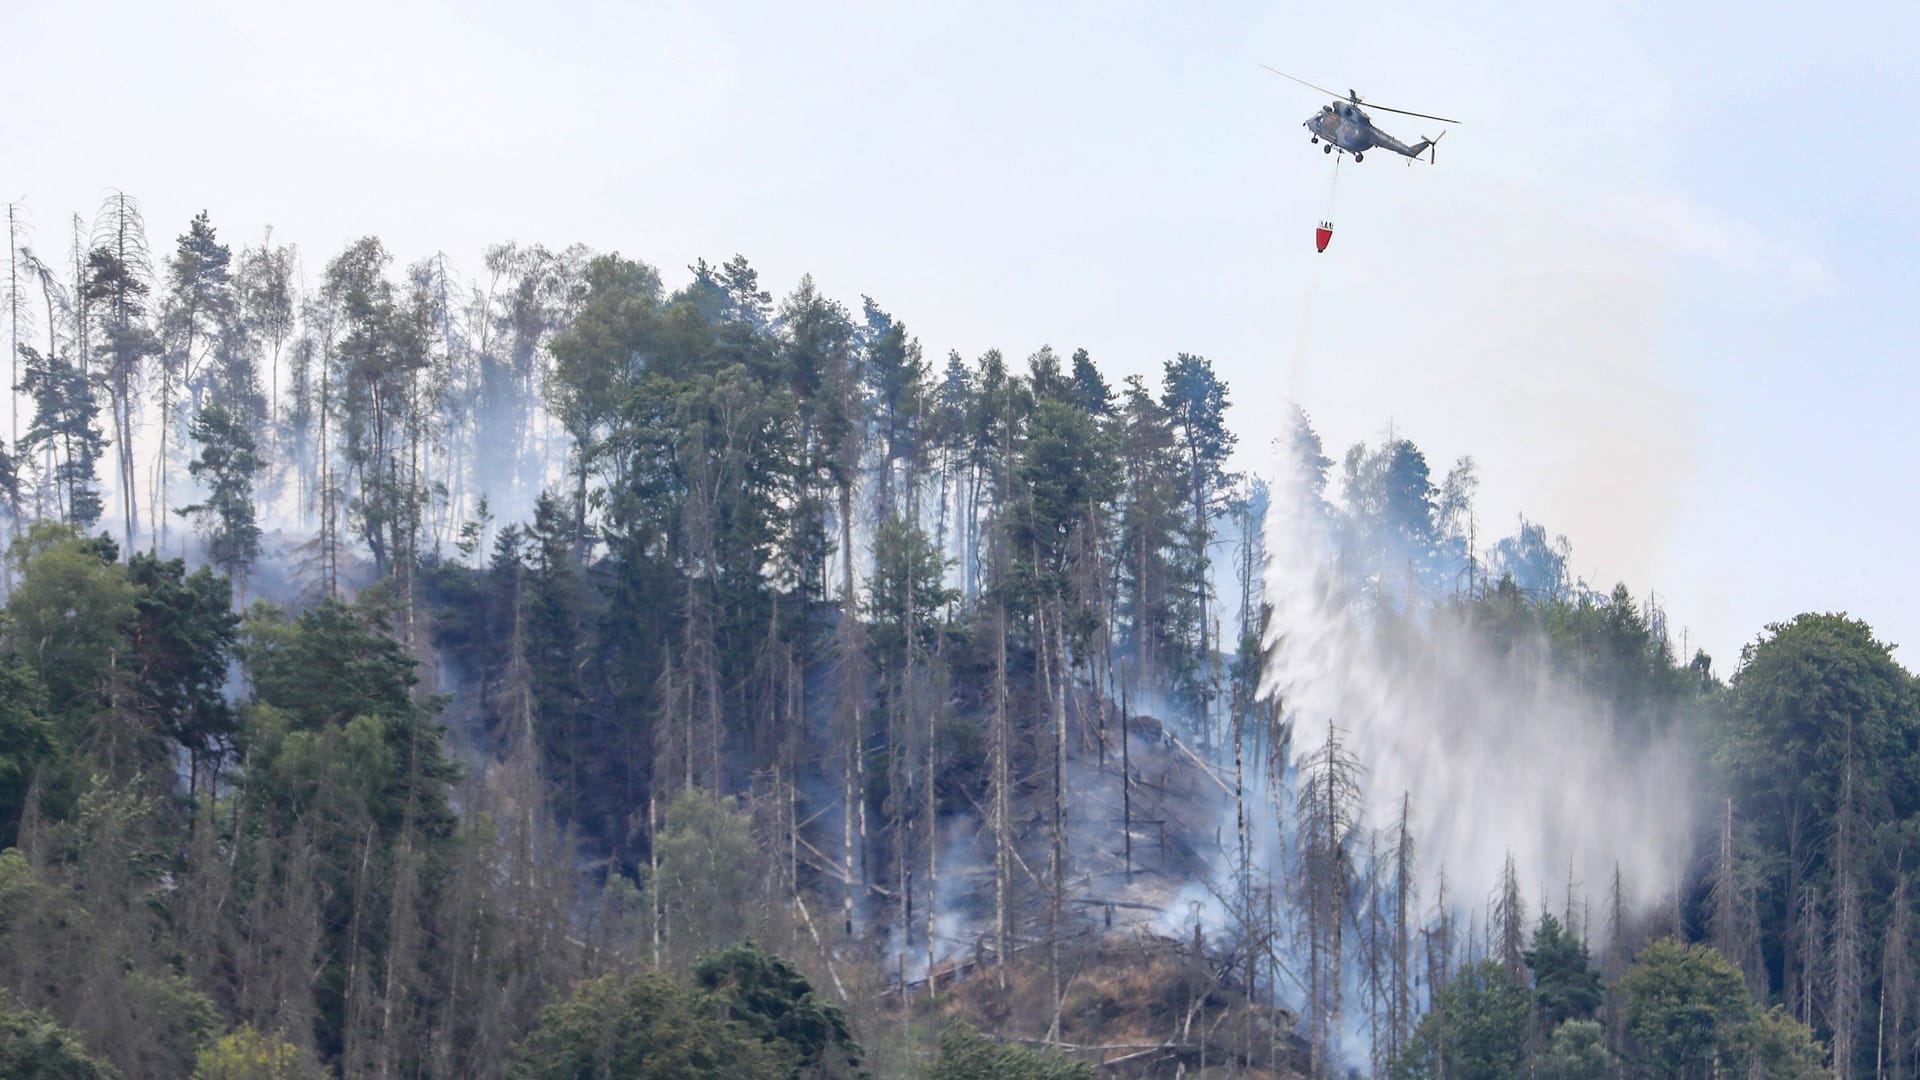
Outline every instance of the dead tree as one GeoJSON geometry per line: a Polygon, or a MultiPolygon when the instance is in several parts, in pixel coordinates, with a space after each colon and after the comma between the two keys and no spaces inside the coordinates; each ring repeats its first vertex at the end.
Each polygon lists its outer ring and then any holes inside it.
{"type": "Polygon", "coordinates": [[[1411,1033],[1414,1006],[1411,979],[1411,917],[1417,908],[1415,851],[1411,831],[1410,793],[1403,792],[1403,801],[1391,851],[1393,865],[1392,934],[1390,963],[1388,1045],[1390,1056],[1398,1056],[1411,1033]]]}
{"type": "Polygon", "coordinates": [[[1611,879],[1608,900],[1608,947],[1603,965],[1604,1007],[1607,1018],[1608,1049],[1617,1055],[1623,1051],[1625,1032],[1624,1011],[1625,999],[1622,981],[1633,957],[1637,944],[1625,899],[1622,873],[1617,861],[1611,879]]]}
{"type": "Polygon", "coordinates": [[[1727,799],[1725,805],[1715,866],[1709,887],[1709,939],[1717,951],[1740,967],[1756,1000],[1763,999],[1766,986],[1766,975],[1760,954],[1757,913],[1751,883],[1744,880],[1736,845],[1732,799],[1727,799]]]}
{"type": "Polygon", "coordinates": [[[1916,944],[1912,930],[1912,916],[1909,880],[1901,867],[1892,896],[1880,962],[1879,1045],[1876,1050],[1876,1075],[1901,1080],[1910,1076],[1913,1057],[1912,1006],[1915,994],[1914,952],[1916,944]]]}
{"type": "Polygon", "coordinates": [[[1491,924],[1489,936],[1495,957],[1515,983],[1524,986],[1528,976],[1525,957],[1527,941],[1525,908],[1512,855],[1508,853],[1504,864],[1500,883],[1489,909],[1491,924]]]}
{"type": "Polygon", "coordinates": [[[1855,781],[1858,763],[1854,726],[1850,718],[1847,727],[1842,783],[1833,841],[1834,897],[1832,936],[1827,970],[1832,1034],[1832,1064],[1837,1080],[1852,1080],[1863,1003],[1864,963],[1864,924],[1857,863],[1861,823],[1855,781]]]}
{"type": "Polygon", "coordinates": [[[1300,912],[1304,922],[1308,962],[1308,1005],[1313,1015],[1310,1066],[1314,1075],[1326,1075],[1330,1038],[1338,1026],[1342,1000],[1343,930],[1352,875],[1351,857],[1347,849],[1356,828],[1360,795],[1360,768],[1355,758],[1341,745],[1335,724],[1329,719],[1326,742],[1303,765],[1298,801],[1300,856],[1300,912]]]}
{"type": "Polygon", "coordinates": [[[1789,986],[1790,1010],[1811,1028],[1825,1012],[1824,948],[1825,932],[1822,910],[1823,897],[1814,882],[1804,880],[1791,901],[1793,911],[1790,936],[1793,945],[1792,952],[1797,964],[1797,980],[1789,986]]]}
{"type": "Polygon", "coordinates": [[[999,988],[1004,993],[1006,989],[1005,963],[1009,931],[1007,901],[1012,855],[1011,814],[1011,774],[1009,760],[1012,739],[1008,703],[1007,611],[1004,599],[996,598],[994,605],[994,630],[996,657],[989,745],[991,798],[991,825],[994,835],[994,920],[995,964],[999,988]]]}

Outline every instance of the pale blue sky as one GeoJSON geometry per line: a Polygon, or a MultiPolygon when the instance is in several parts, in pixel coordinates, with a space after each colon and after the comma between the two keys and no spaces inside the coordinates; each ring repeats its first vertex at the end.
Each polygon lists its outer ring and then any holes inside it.
{"type": "MultiPolygon", "coordinates": [[[[1131,3],[916,5],[331,3],[81,4],[12,0],[0,5],[0,198],[26,197],[44,243],[114,186],[142,199],[158,249],[204,206],[230,242],[251,242],[266,225],[303,248],[310,272],[352,237],[375,232],[405,261],[442,249],[470,269],[492,241],[583,242],[650,260],[678,284],[689,261],[744,253],[780,293],[806,272],[849,305],[867,292],[908,324],[932,356],[1087,346],[1116,380],[1184,350],[1208,355],[1231,384],[1246,468],[1255,468],[1295,393],[1336,449],[1393,424],[1425,447],[1438,472],[1463,452],[1481,462],[1483,527],[1504,532],[1521,510],[1570,535],[1581,574],[1654,594],[1725,669],[1761,625],[1809,608],[1850,610],[1894,641],[1920,641],[1920,587],[1907,567],[1916,531],[1915,241],[1920,239],[1920,4],[1135,4],[1131,3]],[[1331,249],[1311,250],[1331,167],[1298,126],[1322,99],[1256,68],[1259,61],[1399,107],[1461,118],[1432,169],[1387,156],[1342,168],[1331,249]]],[[[1403,140],[1434,131],[1426,121],[1378,115],[1403,140]]]]}

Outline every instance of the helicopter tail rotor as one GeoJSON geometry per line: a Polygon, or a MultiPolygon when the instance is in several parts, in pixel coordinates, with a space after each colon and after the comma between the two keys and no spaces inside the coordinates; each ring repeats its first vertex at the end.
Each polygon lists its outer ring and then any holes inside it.
{"type": "Polygon", "coordinates": [[[1402,151],[1406,155],[1408,167],[1423,153],[1428,153],[1430,165],[1435,162],[1437,142],[1445,135],[1444,130],[1440,136],[1430,137],[1424,137],[1418,142],[1402,151]]]}

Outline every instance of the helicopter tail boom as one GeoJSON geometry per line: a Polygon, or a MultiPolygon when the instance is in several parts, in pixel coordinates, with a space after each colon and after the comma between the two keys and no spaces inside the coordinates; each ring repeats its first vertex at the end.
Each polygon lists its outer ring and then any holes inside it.
{"type": "Polygon", "coordinates": [[[1430,138],[1424,137],[1410,149],[1408,156],[1410,164],[1425,151],[1428,155],[1430,164],[1437,163],[1437,144],[1446,132],[1443,130],[1440,135],[1430,138]]]}

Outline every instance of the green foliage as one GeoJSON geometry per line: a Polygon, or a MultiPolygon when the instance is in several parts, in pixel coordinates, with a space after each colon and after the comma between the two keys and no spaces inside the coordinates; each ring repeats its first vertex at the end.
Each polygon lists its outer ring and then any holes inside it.
{"type": "Polygon", "coordinates": [[[0,851],[0,984],[16,988],[24,1001],[83,1033],[88,1041],[122,1070],[133,1076],[184,1076],[219,1019],[213,1002],[164,961],[170,946],[161,915],[171,894],[167,877],[172,855],[164,804],[133,786],[113,787],[96,776],[67,819],[46,823],[36,842],[43,862],[36,866],[17,850],[0,851]]]}
{"type": "Polygon", "coordinates": [[[141,1036],[133,1045],[108,1048],[108,1054],[121,1062],[126,1071],[138,1076],[190,1076],[202,1049],[209,1044],[221,1021],[213,1000],[193,988],[189,979],[170,972],[154,973],[128,971],[120,1001],[127,1011],[125,1018],[141,1036]]]}
{"type": "Polygon", "coordinates": [[[845,1012],[837,1006],[819,1000],[807,979],[786,961],[747,942],[701,957],[693,969],[695,984],[734,1021],[740,1023],[763,1042],[789,1055],[794,1063],[794,1078],[837,1078],[862,1076],[861,1048],[854,1042],[845,1012]]]}
{"type": "Polygon", "coordinates": [[[584,472],[604,425],[610,422],[635,370],[637,359],[651,352],[659,328],[660,278],[650,266],[615,255],[598,256],[587,268],[587,298],[569,326],[553,340],[554,371],[553,406],[576,443],[580,469],[584,472]]]}
{"type": "Polygon", "coordinates": [[[1423,571],[1436,553],[1436,494],[1426,457],[1409,439],[1395,439],[1371,450],[1358,443],[1348,451],[1343,463],[1343,495],[1351,517],[1350,527],[1371,540],[1371,555],[1379,562],[1369,569],[1376,574],[1392,574],[1412,557],[1423,571]]]}
{"type": "Polygon", "coordinates": [[[1578,1019],[1564,1022],[1554,1029],[1548,1045],[1539,1062],[1538,1074],[1545,1080],[1606,1080],[1614,1075],[1613,1061],[1605,1046],[1605,1030],[1598,1021],[1578,1019]]]}
{"type": "MultiPolygon", "coordinates": [[[[1810,918],[1839,928],[1842,892],[1852,892],[1854,918],[1884,919],[1900,862],[1915,859],[1910,839],[1920,823],[1920,686],[1865,623],[1839,614],[1804,614],[1787,623],[1772,625],[1743,651],[1713,734],[1713,753],[1734,797],[1734,816],[1758,850],[1756,900],[1760,915],[1760,947],[1784,977],[1782,993],[1796,993],[1809,979],[1795,938],[1810,918]]],[[[1816,984],[1832,979],[1835,994],[1870,1003],[1874,964],[1846,964],[1811,976],[1816,984]]],[[[1851,1010],[1857,1029],[1833,1040],[1860,1053],[1881,1038],[1872,1006],[1851,1010]]],[[[1850,933],[1855,942],[1879,936],[1873,926],[1854,921],[1850,933]]]]}
{"type": "Polygon", "coordinates": [[[86,539],[73,527],[41,522],[33,525],[9,550],[23,577],[8,601],[18,656],[31,667],[47,691],[49,708],[54,717],[70,717],[97,709],[116,655],[125,651],[126,635],[136,613],[137,589],[130,583],[110,541],[86,539]]]}
{"type": "Polygon", "coordinates": [[[243,625],[242,659],[246,663],[257,703],[272,705],[286,712],[303,729],[313,730],[340,725],[355,716],[406,717],[413,713],[414,662],[391,633],[387,612],[377,598],[369,594],[352,606],[330,598],[290,619],[272,605],[256,604],[243,625]]]}
{"type": "Polygon", "coordinates": [[[1826,1064],[1827,1052],[1807,1026],[1777,1005],[1765,1011],[1756,1010],[1750,1023],[1747,1043],[1753,1062],[1752,1075],[1770,1080],[1824,1080],[1832,1075],[1826,1064]]]}
{"type": "Polygon", "coordinates": [[[25,345],[20,346],[23,377],[19,388],[35,402],[32,426],[20,436],[19,451],[27,459],[42,451],[51,451],[54,459],[53,492],[63,521],[81,529],[96,524],[103,510],[96,467],[108,442],[97,426],[98,407],[84,369],[56,351],[44,355],[25,345]]]}
{"type": "Polygon", "coordinates": [[[1632,1075],[1655,1080],[1698,1078],[1744,1074],[1778,1080],[1813,1080],[1831,1075],[1825,1064],[1828,1055],[1811,1030],[1778,1006],[1764,1011],[1753,1003],[1739,970],[1709,946],[1665,939],[1648,944],[1623,978],[1625,993],[1624,1018],[1631,1045],[1632,1075]]]}
{"type": "Polygon", "coordinates": [[[1803,614],[1788,624],[1771,624],[1759,640],[1743,648],[1741,666],[1730,684],[1717,758],[1742,796],[1741,808],[1762,830],[1769,847],[1786,850],[1786,830],[1795,824],[1824,835],[1836,811],[1850,730],[1863,771],[1853,778],[1855,796],[1868,822],[1912,816],[1920,807],[1920,704],[1913,678],[1893,659],[1891,647],[1875,639],[1867,624],[1838,614],[1803,614]],[[1795,823],[1794,813],[1813,813],[1813,821],[1795,823]]]}
{"type": "Polygon", "coordinates": [[[1489,555],[1489,574],[1492,579],[1510,581],[1517,589],[1557,599],[1568,590],[1571,584],[1568,566],[1571,546],[1564,534],[1549,541],[1543,525],[1522,519],[1516,534],[1497,541],[1489,555]]]}
{"type": "MultiPolygon", "coordinates": [[[[413,696],[414,662],[389,634],[383,601],[371,590],[352,606],[327,600],[289,621],[268,605],[256,605],[245,622],[243,654],[256,692],[245,721],[246,768],[241,795],[251,855],[269,872],[278,860],[303,868],[290,890],[306,890],[318,900],[317,979],[309,975],[322,1051],[335,1057],[347,1042],[354,1002],[364,1007],[376,984],[401,993],[396,980],[422,978],[415,943],[422,932],[419,913],[437,905],[456,824],[449,793],[459,772],[441,751],[442,728],[413,696]]],[[[361,1036],[354,1045],[364,1049],[371,1040],[361,1036]]]]}
{"type": "Polygon", "coordinates": [[[1229,399],[1227,385],[1216,375],[1209,360],[1185,352],[1164,363],[1161,406],[1166,410],[1187,469],[1187,491],[1196,502],[1207,503],[1225,492],[1229,479],[1224,467],[1237,438],[1224,422],[1229,399]]]}
{"type": "Polygon", "coordinates": [[[1042,584],[1050,592],[1061,591],[1074,529],[1090,525],[1119,492],[1122,479],[1107,439],[1094,416],[1069,401],[1049,398],[1037,401],[1028,422],[1028,442],[1019,473],[1030,497],[1016,508],[1013,529],[1014,550],[1024,558],[1030,550],[1037,563],[1033,572],[1053,579],[1042,584]]]}
{"type": "Polygon", "coordinates": [[[1121,515],[1119,568],[1123,584],[1121,599],[1124,648],[1133,654],[1150,678],[1175,648],[1172,550],[1179,532],[1180,481],[1168,413],[1152,395],[1139,375],[1126,379],[1119,414],[1119,454],[1124,476],[1124,497],[1121,515]]]}
{"type": "Polygon", "coordinates": [[[1626,996],[1625,1022],[1633,1043],[1632,1061],[1639,1076],[1680,1080],[1723,1075],[1741,1064],[1751,1002],[1743,978],[1733,965],[1708,946],[1665,939],[1648,944],[1624,977],[1626,996]]]}
{"type": "Polygon", "coordinates": [[[675,955],[685,963],[698,955],[742,940],[748,932],[751,898],[757,890],[761,854],[752,842],[747,816],[731,798],[717,798],[700,789],[682,789],[668,804],[660,831],[654,842],[659,871],[652,884],[672,929],[671,941],[675,955]]]}
{"type": "Polygon", "coordinates": [[[722,1076],[744,1080],[782,1080],[790,1075],[790,1063],[741,1024],[713,1015],[691,994],[663,975],[654,974],[628,980],[610,975],[582,983],[568,999],[542,1010],[538,1025],[516,1049],[507,1074],[515,1080],[580,1080],[599,1077],[619,1077],[623,1080],[699,1080],[722,1076]]]}
{"type": "Polygon", "coordinates": [[[964,1022],[946,1026],[941,1032],[938,1056],[929,1074],[930,1080],[1091,1080],[1095,1074],[1091,1066],[1056,1054],[1000,1042],[985,1036],[964,1022]]]}
{"type": "Polygon", "coordinates": [[[414,662],[390,633],[382,600],[370,592],[352,607],[329,599],[288,621],[268,605],[257,605],[243,626],[242,655],[253,683],[255,706],[267,705],[309,739],[288,741],[296,756],[280,763],[272,753],[262,762],[269,771],[299,777],[306,747],[318,750],[312,767],[324,771],[338,760],[330,755],[343,752],[360,760],[364,770],[340,778],[346,789],[364,792],[367,813],[390,834],[405,818],[433,836],[449,836],[454,825],[446,794],[459,771],[441,752],[442,728],[413,700],[414,662]],[[331,743],[348,728],[345,746],[331,743]]]}
{"type": "Polygon", "coordinates": [[[230,585],[204,566],[189,576],[181,559],[162,561],[148,554],[135,554],[126,567],[127,580],[138,589],[131,639],[134,687],[148,713],[172,739],[190,752],[196,782],[201,764],[223,753],[235,732],[235,718],[224,692],[232,651],[237,639],[239,620],[230,610],[230,585]]]}
{"type": "MultiPolygon", "coordinates": [[[[54,754],[53,727],[42,714],[42,693],[30,670],[7,654],[0,654],[0,850],[15,843],[28,792],[38,771],[54,754]]],[[[10,637],[4,614],[0,614],[0,641],[10,637]]]]}
{"type": "MultiPolygon", "coordinates": [[[[94,1038],[127,1072],[180,1075],[210,1021],[187,970],[245,1026],[199,1055],[207,1075],[276,1075],[313,1045],[343,1073],[419,1073],[498,1058],[562,981],[631,945],[651,909],[616,871],[604,913],[575,955],[566,872],[572,838],[546,842],[541,796],[590,857],[630,869],[651,843],[672,971],[745,934],[768,884],[747,819],[731,802],[688,790],[667,801],[658,835],[643,835],[634,809],[686,780],[723,792],[744,781],[803,816],[851,744],[870,768],[862,878],[887,891],[986,789],[981,701],[996,672],[967,601],[1006,604],[1015,795],[1024,803],[1042,781],[1040,688],[1064,674],[1203,703],[1225,658],[1211,591],[1227,508],[1250,537],[1257,500],[1230,503],[1228,389],[1207,360],[1184,353],[1116,395],[1088,354],[1036,350],[1021,374],[995,349],[971,365],[952,354],[936,387],[916,339],[869,298],[855,315],[805,281],[777,306],[744,258],[692,267],[693,283],[668,296],[655,269],[628,258],[503,245],[468,298],[437,259],[394,281],[386,248],[369,236],[330,261],[284,368],[296,307],[288,249],[246,252],[235,297],[228,253],[204,213],[179,237],[156,341],[147,326],[148,270],[120,196],[115,239],[83,254],[75,351],[21,352],[36,422],[0,466],[0,497],[27,463],[51,463],[42,512],[87,523],[101,516],[96,460],[113,446],[130,536],[145,479],[131,464],[143,359],[160,349],[168,437],[192,400],[199,521],[214,564],[241,575],[260,547],[253,500],[265,456],[290,459],[294,495],[345,508],[361,548],[393,582],[289,616],[258,606],[237,636],[220,578],[41,523],[13,549],[21,577],[0,632],[0,844],[15,838],[30,782],[42,792],[31,855],[0,853],[0,969],[25,999],[94,1038]],[[455,845],[451,766],[413,664],[431,620],[443,676],[498,746],[538,742],[474,789],[476,832],[455,845]],[[840,611],[837,558],[871,526],[871,576],[845,651],[821,648],[840,611]],[[269,425],[252,363],[266,343],[291,379],[285,425],[269,425]],[[227,781],[181,801],[170,740],[227,781]],[[541,493],[553,449],[538,416],[556,417],[572,442],[564,490],[541,493]],[[413,548],[419,535],[449,537],[471,563],[492,533],[490,567],[444,565],[413,548]],[[142,1039],[96,1038],[80,985],[142,1039]],[[1073,652],[1043,677],[1043,625],[1073,652]],[[504,508],[531,518],[493,528],[485,490],[504,508]],[[99,407],[112,399],[113,441],[101,438],[99,407]],[[1120,668],[1084,665],[1111,642],[1120,668]],[[856,694],[882,702],[853,728],[856,694]]],[[[1811,1013],[1828,1019],[1883,994],[1893,1058],[1912,1059],[1911,985],[1871,961],[1906,954],[1879,924],[1920,823],[1920,691],[1861,623],[1812,614],[1772,628],[1749,650],[1709,739],[1736,807],[1742,865],[1741,949],[1752,976],[1815,984],[1811,1013]],[[1789,896],[1814,896],[1804,922],[1859,927],[1853,946],[1823,928],[1811,941],[1867,962],[1797,972],[1789,896]]],[[[658,982],[584,988],[524,1050],[516,1069],[618,1069],[609,1031],[629,1031],[641,1070],[841,1075],[860,1067],[846,1019],[784,962],[745,945],[697,962],[698,993],[658,982]]],[[[1569,580],[1567,542],[1528,522],[1491,550],[1492,577],[1449,608],[1509,655],[1539,648],[1626,742],[1691,733],[1686,721],[1721,702],[1707,661],[1676,665],[1658,609],[1569,580]]],[[[1437,996],[1394,1075],[1515,1076],[1526,1045],[1541,1076],[1594,1077],[1610,1067],[1594,1022],[1600,981],[1580,940],[1548,916],[1526,952],[1534,994],[1497,969],[1470,968],[1437,996]]],[[[1400,437],[1347,454],[1341,509],[1324,502],[1329,461],[1304,415],[1295,415],[1304,492],[1358,557],[1340,565],[1371,583],[1459,595],[1473,470],[1465,459],[1440,481],[1418,446],[1400,437]]],[[[1717,1069],[1816,1076],[1820,1045],[1784,1013],[1744,1013],[1725,985],[1652,949],[1635,974],[1635,1048],[1646,1073],[1699,1071],[1702,1038],[1717,1069]]],[[[938,1075],[1082,1075],[1081,1067],[952,1029],[938,1075]]],[[[1244,554],[1235,719],[1244,720],[1260,678],[1256,554],[1244,554]]]]}
{"type": "Polygon", "coordinates": [[[13,1080],[118,1080],[120,1072],[90,1056],[77,1038],[42,1014],[20,1009],[5,990],[0,990],[0,1075],[13,1080]]]}
{"type": "Polygon", "coordinates": [[[302,1050],[276,1032],[259,1032],[245,1024],[200,1051],[192,1080],[321,1080],[326,1074],[309,1060],[302,1050]]]}
{"type": "Polygon", "coordinates": [[[915,648],[923,652],[932,650],[941,624],[940,610],[960,596],[943,585],[947,564],[927,534],[896,515],[880,523],[873,544],[873,565],[867,609],[875,624],[872,641],[884,667],[899,667],[891,658],[904,657],[909,595],[911,599],[915,648]]]}
{"type": "Polygon", "coordinates": [[[1566,1021],[1591,1019],[1603,999],[1600,974],[1592,965],[1585,943],[1562,927],[1558,918],[1544,912],[1524,959],[1533,974],[1537,1006],[1546,1032],[1566,1021]]]}
{"type": "Polygon", "coordinates": [[[189,473],[208,487],[205,501],[176,509],[175,513],[195,518],[208,541],[207,559],[234,577],[240,576],[259,554],[261,531],[257,522],[252,491],[255,476],[266,466],[245,419],[216,401],[203,407],[190,429],[191,438],[200,446],[200,453],[189,466],[189,473]]]}
{"type": "Polygon", "coordinates": [[[1445,1077],[1455,1080],[1507,1080],[1521,1075],[1531,1004],[1529,995],[1497,961],[1483,961],[1463,967],[1437,996],[1433,1007],[1421,1020],[1407,1048],[1388,1070],[1395,1080],[1422,1080],[1445,1077]]]}
{"type": "Polygon", "coordinates": [[[405,550],[426,494],[397,464],[407,440],[402,426],[410,420],[407,410],[414,379],[427,364],[426,347],[416,315],[383,274],[391,257],[377,237],[363,237],[327,264],[322,294],[344,331],[334,348],[332,380],[340,416],[340,449],[348,469],[358,480],[347,503],[348,517],[372,556],[379,575],[384,577],[396,558],[412,556],[405,550]]]}

